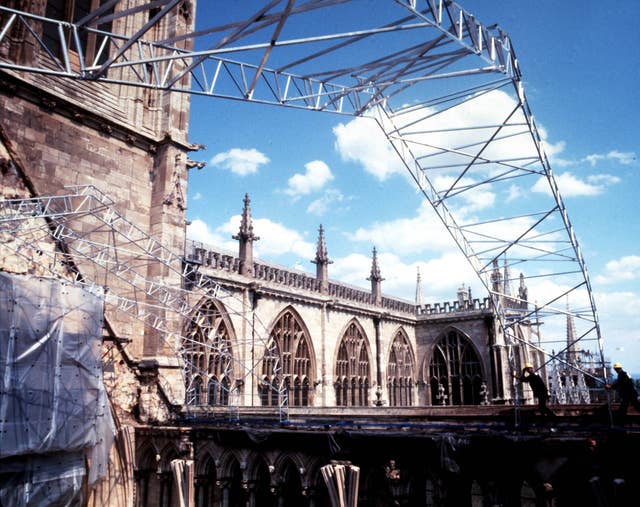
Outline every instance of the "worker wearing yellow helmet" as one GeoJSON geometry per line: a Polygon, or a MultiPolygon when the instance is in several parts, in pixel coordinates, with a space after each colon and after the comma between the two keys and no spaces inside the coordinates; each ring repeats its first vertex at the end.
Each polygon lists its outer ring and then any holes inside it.
{"type": "Polygon", "coordinates": [[[541,376],[536,373],[532,363],[526,361],[521,375],[515,375],[516,378],[520,380],[520,382],[529,384],[532,390],[534,397],[536,397],[538,402],[538,409],[543,417],[549,417],[554,418],[557,416],[552,412],[547,405],[547,402],[550,396],[545,383],[541,376]]]}
{"type": "Polygon", "coordinates": [[[611,384],[607,384],[604,386],[608,389],[614,388],[618,392],[620,404],[618,411],[619,416],[623,418],[626,416],[627,410],[630,404],[638,411],[640,412],[640,402],[638,399],[638,393],[636,390],[634,382],[628,374],[623,369],[621,363],[615,361],[613,367],[617,374],[617,379],[611,384]]]}

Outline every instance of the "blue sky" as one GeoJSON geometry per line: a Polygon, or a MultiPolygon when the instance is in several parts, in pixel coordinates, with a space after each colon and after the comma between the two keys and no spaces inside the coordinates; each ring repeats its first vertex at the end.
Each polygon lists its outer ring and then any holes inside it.
{"type": "MultiPolygon", "coordinates": [[[[383,278],[383,293],[412,300],[415,294],[416,268],[420,266],[424,302],[452,300],[461,283],[472,287],[475,298],[485,295],[465,259],[443,233],[426,238],[416,234],[415,224],[429,206],[402,175],[385,172],[385,165],[376,166],[379,147],[353,134],[359,130],[351,117],[194,96],[192,103],[190,141],[207,145],[207,149],[191,156],[207,163],[204,169],[190,172],[188,200],[189,237],[235,251],[238,245],[230,237],[236,233],[244,194],[250,193],[255,231],[262,238],[255,246],[257,256],[263,260],[312,272],[318,226],[323,223],[330,258],[330,278],[367,288],[372,248],[377,247],[383,278]]],[[[640,221],[636,219],[636,190],[639,186],[638,128],[640,69],[640,36],[633,23],[640,17],[640,3],[626,0],[614,4],[591,1],[474,1],[458,2],[485,25],[497,23],[511,36],[523,75],[527,97],[537,122],[546,134],[547,153],[584,254],[594,289],[607,358],[621,361],[627,370],[640,373],[640,254],[638,244],[640,221]]],[[[202,24],[214,13],[201,1],[198,15],[202,24]]]]}

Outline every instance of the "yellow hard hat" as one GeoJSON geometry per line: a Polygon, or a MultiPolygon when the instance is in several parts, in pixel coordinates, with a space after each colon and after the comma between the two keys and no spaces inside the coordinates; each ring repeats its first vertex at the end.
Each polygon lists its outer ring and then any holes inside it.
{"type": "Polygon", "coordinates": [[[615,364],[614,362],[613,368],[616,369],[621,369],[622,367],[621,363],[617,362],[615,364]]]}
{"type": "Polygon", "coordinates": [[[527,368],[533,368],[533,364],[528,362],[526,362],[524,367],[527,368]]]}

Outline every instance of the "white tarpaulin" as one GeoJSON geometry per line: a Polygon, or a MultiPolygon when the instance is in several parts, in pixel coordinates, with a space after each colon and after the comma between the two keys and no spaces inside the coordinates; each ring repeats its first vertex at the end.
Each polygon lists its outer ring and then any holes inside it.
{"type": "Polygon", "coordinates": [[[56,279],[0,273],[0,505],[38,505],[47,497],[46,504],[52,505],[52,495],[61,501],[54,505],[76,505],[79,501],[82,483],[91,485],[106,469],[106,459],[113,440],[114,426],[102,380],[101,343],[103,320],[103,297],[78,286],[56,279]]]}

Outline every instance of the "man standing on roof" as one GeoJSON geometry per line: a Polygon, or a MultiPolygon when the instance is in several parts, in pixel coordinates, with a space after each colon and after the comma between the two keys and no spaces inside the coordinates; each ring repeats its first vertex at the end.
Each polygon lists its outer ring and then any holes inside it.
{"type": "Polygon", "coordinates": [[[547,416],[555,419],[556,415],[547,407],[547,402],[549,398],[549,392],[543,379],[535,372],[531,363],[526,363],[521,375],[514,375],[517,379],[524,383],[529,383],[532,390],[533,394],[538,400],[538,408],[542,416],[547,416]]]}
{"type": "Polygon", "coordinates": [[[618,391],[620,402],[618,413],[622,416],[626,416],[627,410],[630,403],[636,410],[640,412],[640,402],[638,399],[638,395],[633,381],[623,369],[621,363],[615,362],[613,367],[617,374],[617,379],[611,384],[606,384],[605,388],[610,389],[612,388],[618,391]]]}

